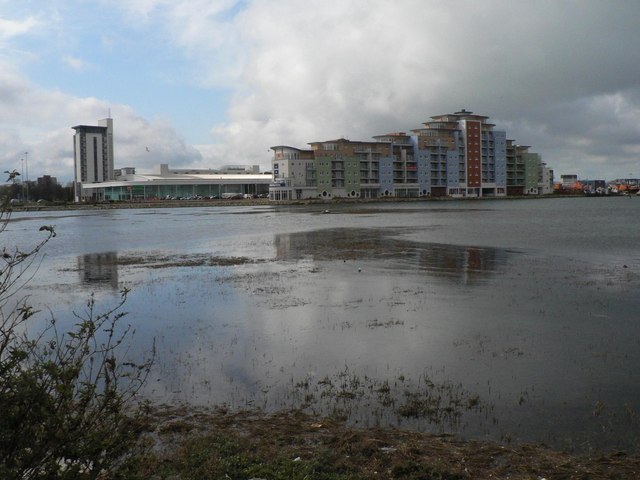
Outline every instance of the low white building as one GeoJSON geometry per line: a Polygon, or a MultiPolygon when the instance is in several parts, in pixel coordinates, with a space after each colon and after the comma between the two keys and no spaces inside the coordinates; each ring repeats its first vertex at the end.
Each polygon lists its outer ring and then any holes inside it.
{"type": "Polygon", "coordinates": [[[83,197],[96,201],[109,200],[138,200],[171,199],[204,197],[217,198],[224,198],[230,194],[257,195],[267,195],[271,179],[271,172],[260,174],[258,166],[226,166],[219,169],[171,169],[168,164],[162,164],[156,167],[156,172],[148,173],[136,173],[135,167],[126,167],[114,170],[114,181],[87,183],[82,184],[83,197]]]}

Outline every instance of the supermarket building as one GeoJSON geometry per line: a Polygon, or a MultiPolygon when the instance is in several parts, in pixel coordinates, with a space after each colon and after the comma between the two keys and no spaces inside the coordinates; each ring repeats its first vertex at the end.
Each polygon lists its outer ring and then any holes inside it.
{"type": "Polygon", "coordinates": [[[130,201],[143,200],[174,199],[185,199],[202,197],[217,198],[225,198],[231,195],[266,195],[271,181],[271,173],[261,174],[258,166],[225,166],[218,169],[171,169],[168,164],[161,164],[156,167],[156,172],[138,174],[133,166],[114,170],[114,180],[110,181],[93,183],[82,183],[82,189],[83,199],[89,199],[95,201],[113,200],[118,201],[126,200],[130,201]]]}

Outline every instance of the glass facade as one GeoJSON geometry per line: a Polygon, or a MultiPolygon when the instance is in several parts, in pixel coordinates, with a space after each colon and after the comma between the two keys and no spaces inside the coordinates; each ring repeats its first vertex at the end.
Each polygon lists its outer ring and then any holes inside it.
{"type": "Polygon", "coordinates": [[[127,185],[111,187],[104,187],[104,199],[116,201],[135,200],[186,199],[200,197],[208,197],[221,198],[224,193],[251,194],[259,195],[268,193],[268,185],[259,184],[165,184],[163,185],[127,185]]]}

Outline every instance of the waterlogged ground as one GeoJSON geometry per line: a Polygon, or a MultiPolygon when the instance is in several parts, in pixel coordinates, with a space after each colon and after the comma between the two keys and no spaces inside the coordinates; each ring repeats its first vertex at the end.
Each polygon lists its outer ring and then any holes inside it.
{"type": "Polygon", "coordinates": [[[626,199],[580,199],[568,201],[458,202],[400,205],[334,205],[326,215],[321,207],[241,207],[36,215],[15,218],[7,234],[20,244],[36,226],[55,223],[58,234],[30,285],[31,302],[69,323],[71,310],[81,314],[87,297],[93,291],[100,306],[114,303],[123,285],[131,289],[125,308],[136,335],[129,352],[139,354],[155,339],[158,356],[145,395],[156,402],[273,410],[302,408],[311,413],[335,415],[357,425],[392,425],[514,442],[539,442],[582,451],[636,447],[640,438],[640,324],[640,259],[638,227],[630,224],[623,232],[613,227],[640,214],[640,202],[626,199]],[[612,222],[593,230],[594,222],[612,222]]]}

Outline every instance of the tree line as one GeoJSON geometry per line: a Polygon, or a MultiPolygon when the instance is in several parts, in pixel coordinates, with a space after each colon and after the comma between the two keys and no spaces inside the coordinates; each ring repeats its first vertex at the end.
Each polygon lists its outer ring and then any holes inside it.
{"type": "Polygon", "coordinates": [[[69,183],[64,186],[59,184],[53,179],[44,177],[40,182],[31,181],[17,182],[0,186],[0,197],[8,200],[15,199],[25,202],[26,201],[35,202],[39,200],[43,200],[49,202],[69,202],[73,201],[73,184],[69,183]]]}

